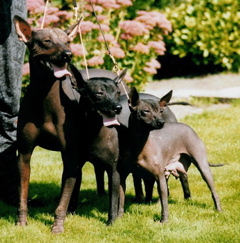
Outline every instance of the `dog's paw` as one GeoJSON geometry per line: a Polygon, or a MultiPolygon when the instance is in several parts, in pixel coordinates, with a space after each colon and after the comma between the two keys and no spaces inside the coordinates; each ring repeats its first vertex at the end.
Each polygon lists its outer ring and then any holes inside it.
{"type": "Polygon", "coordinates": [[[54,223],[51,230],[52,234],[59,234],[64,232],[64,228],[63,223],[64,225],[64,220],[60,219],[56,219],[54,222],[54,223]]]}

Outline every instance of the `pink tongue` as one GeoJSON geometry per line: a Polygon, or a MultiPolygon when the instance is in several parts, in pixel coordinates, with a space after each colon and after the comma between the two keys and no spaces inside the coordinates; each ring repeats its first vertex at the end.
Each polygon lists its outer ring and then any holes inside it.
{"type": "Polygon", "coordinates": [[[57,66],[52,63],[51,64],[53,68],[54,74],[54,75],[56,78],[60,78],[64,76],[68,75],[72,76],[70,72],[66,69],[67,67],[67,63],[66,63],[61,67],[57,66]]]}
{"type": "Polygon", "coordinates": [[[108,117],[103,114],[102,113],[103,121],[103,125],[107,127],[108,126],[119,125],[121,124],[117,121],[116,117],[112,118],[110,118],[108,117]]]}

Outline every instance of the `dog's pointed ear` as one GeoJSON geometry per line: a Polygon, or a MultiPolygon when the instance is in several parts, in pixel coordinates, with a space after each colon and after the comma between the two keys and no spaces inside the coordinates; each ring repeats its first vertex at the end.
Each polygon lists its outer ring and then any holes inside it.
{"type": "Polygon", "coordinates": [[[138,90],[134,87],[132,87],[129,94],[129,106],[130,110],[133,110],[135,106],[136,107],[139,103],[140,102],[139,93],[136,91],[138,90]]]}
{"type": "Polygon", "coordinates": [[[115,83],[118,84],[122,81],[127,73],[128,69],[126,67],[114,80],[115,83]]]}
{"type": "Polygon", "coordinates": [[[172,97],[173,90],[172,92],[172,90],[169,92],[160,99],[159,103],[160,107],[164,108],[167,104],[168,103],[169,103],[172,97]]]}
{"type": "Polygon", "coordinates": [[[23,43],[27,43],[31,37],[32,35],[32,31],[31,27],[28,22],[23,19],[20,17],[16,15],[15,15],[13,19],[17,35],[18,35],[19,40],[25,42],[23,43]]]}
{"type": "Polygon", "coordinates": [[[74,79],[75,78],[77,85],[77,89],[78,91],[86,85],[86,81],[81,73],[74,65],[70,64],[69,66],[72,74],[73,74],[74,79]]]}
{"type": "Polygon", "coordinates": [[[70,38],[70,42],[71,41],[74,39],[78,32],[80,28],[80,24],[82,19],[81,17],[78,22],[71,26],[69,28],[65,30],[65,32],[68,36],[70,38]]]}

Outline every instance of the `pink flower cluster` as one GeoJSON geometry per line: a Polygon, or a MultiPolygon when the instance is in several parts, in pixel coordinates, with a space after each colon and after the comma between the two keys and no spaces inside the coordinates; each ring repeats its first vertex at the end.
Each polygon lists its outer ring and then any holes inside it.
{"type": "Polygon", "coordinates": [[[97,29],[98,27],[97,25],[90,21],[82,21],[80,25],[81,32],[83,35],[87,33],[92,31],[93,29],[97,29]]]}
{"type": "Polygon", "coordinates": [[[122,30],[125,33],[121,34],[121,38],[126,40],[130,40],[131,39],[135,36],[141,36],[149,33],[149,31],[145,26],[145,25],[135,20],[129,20],[125,21],[121,21],[119,25],[122,30]]]}
{"type": "Polygon", "coordinates": [[[104,33],[105,40],[104,39],[102,35],[101,34],[98,38],[97,36],[97,40],[100,42],[104,42],[106,40],[108,43],[114,43],[115,42],[115,38],[112,34],[106,33],[105,35],[104,33]]]}
{"type": "Polygon", "coordinates": [[[160,63],[156,60],[152,58],[149,62],[147,62],[145,67],[143,69],[144,71],[150,74],[156,74],[157,72],[158,71],[155,69],[159,69],[161,67],[160,63]]]}
{"type": "Polygon", "coordinates": [[[166,50],[165,43],[161,40],[157,41],[149,41],[148,44],[149,47],[154,49],[155,52],[160,55],[164,55],[164,54],[166,50]]]}
{"type": "Polygon", "coordinates": [[[93,67],[104,64],[104,61],[102,57],[100,56],[95,56],[91,58],[87,61],[89,66],[92,67],[93,67]]]}
{"type": "MultiPolygon", "coordinates": [[[[46,15],[44,22],[44,27],[46,27],[50,25],[52,23],[57,23],[61,20],[60,19],[57,15],[46,15]]],[[[41,24],[43,20],[43,17],[42,17],[38,19],[38,23],[41,24]]]]}
{"type": "MultiPolygon", "coordinates": [[[[96,5],[94,7],[94,11],[97,13],[102,13],[104,9],[103,8],[102,6],[96,5]]],[[[84,7],[84,9],[90,11],[88,12],[92,12],[92,6],[90,4],[86,4],[84,7]]]]}
{"type": "Polygon", "coordinates": [[[132,6],[133,4],[131,0],[117,0],[116,2],[121,5],[124,6],[132,6]]]}
{"type": "Polygon", "coordinates": [[[31,74],[30,73],[30,69],[29,62],[28,62],[24,64],[22,70],[22,74],[23,76],[31,74]]]}
{"type": "Polygon", "coordinates": [[[151,30],[155,27],[158,27],[164,30],[164,34],[168,34],[167,33],[172,31],[172,29],[171,22],[167,20],[165,16],[161,13],[156,11],[146,12],[148,11],[138,11],[137,13],[139,16],[134,19],[144,24],[145,25],[147,29],[151,30]]]}
{"type": "Polygon", "coordinates": [[[72,54],[75,56],[83,57],[85,53],[86,56],[87,54],[87,53],[84,47],[80,44],[71,43],[70,46],[72,54]]]}
{"type": "Polygon", "coordinates": [[[121,59],[125,57],[125,53],[124,52],[120,47],[116,46],[112,47],[109,48],[109,49],[113,56],[117,58],[121,59]]]}
{"type": "MultiPolygon", "coordinates": [[[[92,31],[93,30],[97,30],[95,29],[99,30],[99,28],[98,24],[95,24],[91,21],[82,21],[80,25],[81,32],[83,35],[87,34],[87,33],[92,31]]],[[[104,32],[106,32],[110,31],[110,27],[108,25],[104,24],[100,24],[101,28],[104,32]]]]}
{"type": "Polygon", "coordinates": [[[134,81],[134,79],[132,77],[129,73],[128,71],[125,77],[124,76],[124,80],[126,83],[130,83],[134,81]]]}
{"type": "MultiPolygon", "coordinates": [[[[118,9],[123,6],[132,6],[132,0],[92,0],[92,3],[95,4],[94,9],[97,12],[101,13],[103,10],[103,8],[110,9],[108,8],[114,9],[118,9]]],[[[86,9],[90,11],[92,11],[92,7],[90,5],[86,5],[86,9]]]]}
{"type": "Polygon", "coordinates": [[[144,54],[148,54],[149,52],[149,46],[144,44],[140,42],[139,41],[136,45],[131,48],[131,50],[136,51],[134,52],[138,52],[144,54]]]}
{"type": "MultiPolygon", "coordinates": [[[[70,19],[73,17],[73,13],[72,12],[64,11],[59,11],[59,8],[51,6],[48,6],[47,10],[47,14],[45,18],[44,25],[44,26],[48,26],[53,23],[62,23],[62,22],[70,19]]],[[[44,0],[28,0],[26,1],[27,5],[27,8],[30,14],[34,15],[37,14],[43,14],[43,13],[45,9],[45,4],[44,0]]],[[[43,15],[42,17],[38,19],[38,23],[41,24],[43,20],[43,15]]],[[[33,22],[33,18],[30,18],[29,21],[31,23],[33,22]]]]}
{"type": "Polygon", "coordinates": [[[119,9],[121,6],[115,2],[117,1],[115,0],[98,0],[97,2],[105,8],[119,9]]]}
{"type": "Polygon", "coordinates": [[[45,4],[44,0],[26,0],[27,7],[28,11],[32,13],[33,14],[39,13],[43,13],[44,12],[44,8],[45,4]]]}

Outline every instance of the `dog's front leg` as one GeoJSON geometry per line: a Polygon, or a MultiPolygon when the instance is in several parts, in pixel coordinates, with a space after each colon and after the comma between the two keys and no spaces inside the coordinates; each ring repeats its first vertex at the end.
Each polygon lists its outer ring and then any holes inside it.
{"type": "Polygon", "coordinates": [[[80,160],[77,154],[72,151],[68,151],[68,152],[65,151],[62,155],[63,162],[64,166],[62,178],[62,188],[60,201],[58,206],[56,210],[55,211],[54,223],[52,227],[52,233],[56,234],[58,233],[62,233],[64,230],[64,221],[66,217],[67,211],[70,201],[76,182],[77,175],[78,171],[78,164],[80,160]]]}
{"type": "Polygon", "coordinates": [[[26,155],[20,154],[19,156],[18,165],[20,177],[20,191],[19,189],[20,194],[18,214],[18,220],[17,225],[22,226],[28,225],[27,224],[27,220],[28,208],[27,201],[29,189],[30,173],[30,163],[31,153],[29,154],[24,154],[26,155]]]}
{"type": "Polygon", "coordinates": [[[120,176],[115,167],[112,172],[109,173],[109,203],[108,220],[107,225],[111,225],[114,222],[118,215],[119,198],[120,182],[120,176]]]}
{"type": "Polygon", "coordinates": [[[121,175],[120,178],[120,185],[119,200],[118,215],[118,217],[121,217],[124,213],[125,198],[126,186],[126,180],[127,176],[125,176],[121,175]]]}
{"type": "Polygon", "coordinates": [[[161,218],[160,222],[163,223],[168,221],[168,194],[167,183],[164,174],[164,172],[163,172],[159,175],[158,182],[158,191],[161,204],[161,218]]]}
{"type": "Polygon", "coordinates": [[[58,233],[62,233],[64,230],[64,221],[66,217],[67,210],[70,200],[73,191],[74,185],[75,187],[76,178],[71,177],[71,178],[66,179],[64,184],[61,196],[60,202],[55,212],[54,225],[53,223],[52,229],[52,233],[56,234],[58,233]]]}

